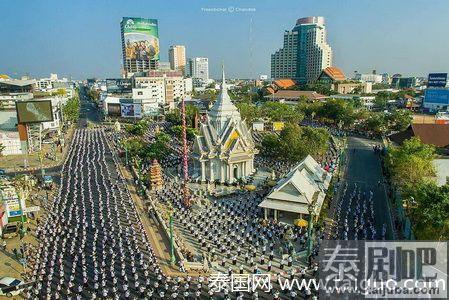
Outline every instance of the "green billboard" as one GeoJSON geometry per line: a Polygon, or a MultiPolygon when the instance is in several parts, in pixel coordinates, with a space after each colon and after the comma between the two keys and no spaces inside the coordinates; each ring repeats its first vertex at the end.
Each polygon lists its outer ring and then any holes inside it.
{"type": "Polygon", "coordinates": [[[126,17],[122,19],[122,28],[125,47],[125,55],[126,59],[141,60],[159,60],[159,50],[158,23],[156,19],[134,18],[126,17]]]}

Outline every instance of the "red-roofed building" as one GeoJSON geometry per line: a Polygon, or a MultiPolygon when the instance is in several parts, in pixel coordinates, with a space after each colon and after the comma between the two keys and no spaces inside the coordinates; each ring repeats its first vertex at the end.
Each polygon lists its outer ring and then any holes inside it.
{"type": "Polygon", "coordinates": [[[286,79],[279,79],[274,81],[273,83],[277,88],[278,89],[288,89],[296,85],[296,82],[292,79],[288,79],[288,78],[286,79]]]}
{"type": "Polygon", "coordinates": [[[400,144],[409,139],[413,137],[419,137],[423,143],[427,144],[431,144],[439,148],[443,148],[449,151],[449,124],[412,124],[404,131],[393,134],[389,136],[389,139],[395,143],[400,144]]]}
{"type": "Polygon", "coordinates": [[[331,84],[339,81],[343,81],[347,79],[342,71],[342,70],[336,67],[326,67],[321,73],[317,80],[318,82],[326,84],[331,84]]]}

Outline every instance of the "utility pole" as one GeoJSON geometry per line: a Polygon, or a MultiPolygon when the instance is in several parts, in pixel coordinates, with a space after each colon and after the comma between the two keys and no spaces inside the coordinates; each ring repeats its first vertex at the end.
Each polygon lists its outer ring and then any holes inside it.
{"type": "Polygon", "coordinates": [[[176,260],[174,252],[174,243],[173,226],[173,216],[171,211],[170,213],[169,221],[170,239],[170,264],[173,265],[176,263],[176,260]]]}
{"type": "Polygon", "coordinates": [[[183,97],[182,100],[182,104],[181,108],[182,118],[182,130],[183,152],[183,202],[185,206],[190,207],[191,205],[191,201],[187,184],[188,180],[188,150],[187,146],[186,125],[186,116],[185,101],[183,97]]]}
{"type": "Polygon", "coordinates": [[[309,215],[308,228],[308,232],[307,257],[309,260],[311,253],[312,255],[313,241],[313,221],[315,210],[315,203],[311,202],[308,207],[309,215]]]}

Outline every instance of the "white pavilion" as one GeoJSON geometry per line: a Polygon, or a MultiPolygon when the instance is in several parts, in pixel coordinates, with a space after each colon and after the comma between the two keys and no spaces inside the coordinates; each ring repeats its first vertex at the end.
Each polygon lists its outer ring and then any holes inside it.
{"type": "Polygon", "coordinates": [[[217,181],[221,183],[233,183],[241,179],[245,179],[255,172],[254,163],[254,158],[258,151],[255,146],[251,133],[241,116],[237,108],[232,102],[228,93],[223,68],[222,75],[222,81],[221,92],[213,106],[208,113],[206,120],[199,125],[199,134],[195,137],[193,153],[194,173],[194,177],[202,182],[212,182],[217,181]]]}
{"type": "Polygon", "coordinates": [[[277,184],[259,205],[264,211],[264,219],[272,218],[286,223],[290,223],[296,219],[302,219],[307,218],[309,214],[309,205],[313,206],[315,216],[319,215],[328,188],[331,180],[332,175],[324,170],[309,154],[283,178],[279,180],[277,184]]]}

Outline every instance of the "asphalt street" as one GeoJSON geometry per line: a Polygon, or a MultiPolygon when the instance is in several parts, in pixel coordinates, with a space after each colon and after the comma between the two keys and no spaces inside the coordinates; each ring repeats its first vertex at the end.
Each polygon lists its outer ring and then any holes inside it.
{"type": "Polygon", "coordinates": [[[371,140],[355,137],[348,137],[348,147],[346,154],[348,157],[346,171],[339,187],[339,195],[340,211],[339,228],[340,238],[343,238],[345,218],[347,219],[348,231],[348,239],[364,239],[364,234],[368,240],[393,239],[393,235],[391,215],[383,181],[380,158],[373,150],[373,146],[379,144],[371,140]],[[369,228],[363,234],[363,227],[369,227],[370,219],[374,227],[375,233],[369,228]]]}

